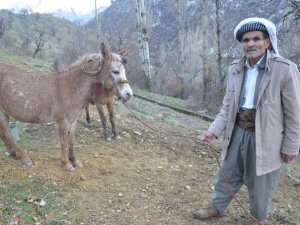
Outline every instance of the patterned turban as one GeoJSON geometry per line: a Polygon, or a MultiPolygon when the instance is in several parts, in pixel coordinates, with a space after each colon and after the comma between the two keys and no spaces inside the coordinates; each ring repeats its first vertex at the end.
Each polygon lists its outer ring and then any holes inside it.
{"type": "Polygon", "coordinates": [[[242,41],[242,37],[244,33],[257,30],[257,31],[261,31],[268,34],[269,35],[271,44],[270,43],[269,50],[270,50],[277,54],[278,54],[277,43],[276,28],[274,24],[270,21],[266,19],[262,18],[249,18],[242,21],[238,24],[234,30],[234,35],[236,39],[240,42],[242,41]]]}

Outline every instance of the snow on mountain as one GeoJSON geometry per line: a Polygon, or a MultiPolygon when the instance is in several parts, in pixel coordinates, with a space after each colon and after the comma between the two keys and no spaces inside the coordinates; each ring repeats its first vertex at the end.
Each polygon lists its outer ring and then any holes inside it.
{"type": "MultiPolygon", "coordinates": [[[[46,11],[42,12],[45,13],[50,14],[54,16],[59,18],[68,20],[75,23],[75,24],[83,26],[84,25],[94,18],[95,14],[94,10],[91,11],[86,13],[77,12],[75,9],[71,8],[62,8],[60,9],[50,9],[46,11]]],[[[16,5],[9,9],[11,11],[15,13],[25,13],[29,14],[38,12],[37,10],[33,9],[33,7],[27,4],[22,4],[24,5],[16,5]]],[[[103,6],[98,8],[98,13],[100,13],[106,10],[109,6],[103,6]]]]}
{"type": "MultiPolygon", "coordinates": [[[[75,23],[75,24],[83,26],[84,25],[94,18],[95,14],[94,10],[91,11],[87,13],[79,13],[74,10],[75,9],[70,8],[69,10],[64,10],[60,9],[52,12],[50,12],[50,14],[56,17],[68,20],[75,23]]],[[[98,13],[100,13],[107,9],[108,7],[109,6],[98,7],[98,13]]]]}

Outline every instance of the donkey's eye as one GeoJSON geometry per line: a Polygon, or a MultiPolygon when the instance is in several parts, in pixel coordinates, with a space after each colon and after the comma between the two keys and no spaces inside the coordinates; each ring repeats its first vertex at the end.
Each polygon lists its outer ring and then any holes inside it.
{"type": "Polygon", "coordinates": [[[112,73],[117,74],[119,74],[119,71],[117,70],[113,70],[112,73]]]}

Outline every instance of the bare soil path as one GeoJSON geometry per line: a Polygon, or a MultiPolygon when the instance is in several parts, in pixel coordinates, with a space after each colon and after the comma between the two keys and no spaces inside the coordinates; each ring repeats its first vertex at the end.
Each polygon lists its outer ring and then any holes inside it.
{"type": "MultiPolygon", "coordinates": [[[[218,168],[217,163],[212,153],[195,141],[183,138],[167,136],[153,131],[143,125],[134,118],[122,104],[118,103],[116,107],[117,114],[116,118],[117,124],[123,138],[117,141],[105,142],[102,136],[102,131],[95,108],[91,106],[92,125],[88,126],[84,124],[84,115],[79,122],[77,132],[76,148],[78,157],[85,166],[72,173],[65,173],[60,166],[60,146],[57,133],[53,124],[35,125],[18,123],[21,138],[19,144],[35,162],[33,166],[23,167],[6,155],[5,146],[0,144],[0,225],[13,224],[37,224],[136,225],[179,225],[250,224],[249,214],[241,209],[236,202],[231,202],[227,215],[217,220],[199,221],[191,218],[191,212],[200,207],[209,205],[216,172],[218,168]]],[[[278,225],[300,225],[300,161],[298,157],[292,164],[284,166],[279,188],[273,202],[269,224],[278,225]]],[[[134,98],[128,103],[141,119],[156,128],[169,132],[178,132],[190,136],[195,136],[208,127],[208,123],[202,121],[198,118],[184,115],[162,107],[134,98]]],[[[237,196],[247,210],[247,192],[244,187],[237,196]]],[[[214,145],[219,146],[220,142],[214,145]]]]}

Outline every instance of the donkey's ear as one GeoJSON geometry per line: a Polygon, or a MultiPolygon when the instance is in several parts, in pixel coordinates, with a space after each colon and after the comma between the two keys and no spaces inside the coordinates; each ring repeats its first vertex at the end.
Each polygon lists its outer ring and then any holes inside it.
{"type": "Polygon", "coordinates": [[[101,53],[105,60],[109,60],[110,58],[109,52],[108,51],[104,43],[102,41],[101,46],[101,53]]]}
{"type": "Polygon", "coordinates": [[[121,49],[117,52],[119,55],[123,55],[128,51],[130,47],[126,47],[128,48],[121,49]]]}

